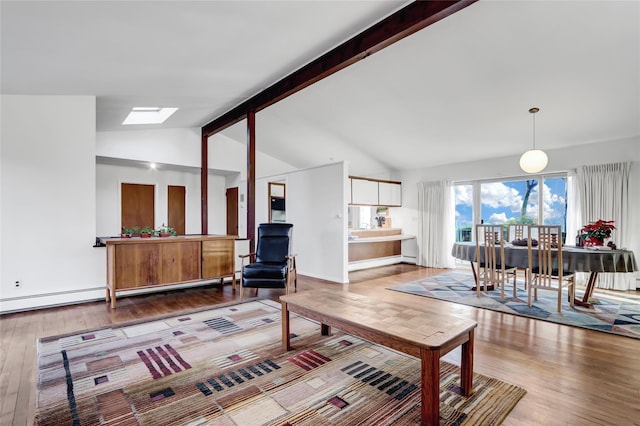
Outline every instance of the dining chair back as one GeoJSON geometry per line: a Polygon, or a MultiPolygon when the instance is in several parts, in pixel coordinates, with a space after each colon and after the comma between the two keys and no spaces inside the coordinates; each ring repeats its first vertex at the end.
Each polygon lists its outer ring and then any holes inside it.
{"type": "Polygon", "coordinates": [[[532,307],[532,291],[536,301],[538,289],[555,291],[557,295],[557,311],[561,313],[562,305],[562,288],[568,288],[569,305],[574,306],[575,288],[574,273],[566,270],[563,262],[561,230],[561,226],[537,225],[529,225],[528,230],[529,235],[528,248],[528,272],[527,276],[528,306],[532,307]],[[533,239],[537,240],[537,247],[532,244],[533,239]]]}
{"type": "Polygon", "coordinates": [[[516,298],[516,268],[507,265],[502,261],[505,257],[503,233],[503,229],[502,225],[486,225],[482,224],[475,227],[476,257],[477,270],[476,289],[477,296],[480,297],[480,290],[482,286],[486,290],[492,285],[497,285],[501,287],[501,299],[504,300],[504,289],[507,282],[507,276],[513,275],[513,293],[516,298]]]}
{"type": "Polygon", "coordinates": [[[507,239],[510,242],[516,240],[521,240],[528,237],[528,225],[524,224],[508,224],[507,239]]]}
{"type": "MultiPolygon", "coordinates": [[[[528,243],[526,241],[529,237],[529,232],[528,225],[519,223],[517,224],[509,224],[507,234],[507,241],[511,243],[516,242],[522,246],[528,243]]],[[[518,267],[517,270],[522,272],[524,278],[525,284],[525,290],[527,284],[526,280],[527,276],[527,268],[522,267],[518,267]]]]}

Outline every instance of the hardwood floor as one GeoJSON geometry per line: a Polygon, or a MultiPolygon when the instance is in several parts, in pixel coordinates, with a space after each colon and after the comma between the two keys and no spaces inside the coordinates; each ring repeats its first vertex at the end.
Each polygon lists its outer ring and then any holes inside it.
{"type": "MultiPolygon", "coordinates": [[[[401,264],[350,273],[349,291],[368,295],[422,309],[477,320],[474,371],[524,387],[528,392],[505,421],[504,425],[640,425],[640,340],[529,319],[386,290],[387,287],[442,273],[444,270],[401,264]]],[[[0,316],[0,383],[1,425],[32,425],[35,411],[36,338],[71,332],[200,308],[236,300],[238,296],[228,284],[223,288],[212,286],[161,292],[118,299],[118,308],[112,311],[106,302],[94,302],[4,315],[0,316]]],[[[343,288],[339,285],[299,275],[298,290],[302,291],[320,286],[343,288]]],[[[283,290],[260,290],[259,296],[277,300],[283,290]]],[[[444,358],[459,365],[460,352],[453,352],[444,358]]]]}

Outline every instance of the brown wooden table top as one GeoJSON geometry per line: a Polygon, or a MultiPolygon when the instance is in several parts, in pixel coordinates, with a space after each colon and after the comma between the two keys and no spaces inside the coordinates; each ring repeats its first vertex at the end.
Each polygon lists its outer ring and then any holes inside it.
{"type": "Polygon", "coordinates": [[[349,333],[352,327],[371,333],[374,340],[380,340],[380,336],[387,336],[396,342],[387,346],[414,355],[422,348],[431,350],[442,349],[446,352],[460,344],[458,340],[466,338],[469,332],[477,326],[477,322],[449,315],[444,316],[440,313],[417,310],[403,305],[344,291],[320,289],[281,296],[280,300],[288,304],[288,310],[321,322],[326,319],[326,323],[349,333]]]}

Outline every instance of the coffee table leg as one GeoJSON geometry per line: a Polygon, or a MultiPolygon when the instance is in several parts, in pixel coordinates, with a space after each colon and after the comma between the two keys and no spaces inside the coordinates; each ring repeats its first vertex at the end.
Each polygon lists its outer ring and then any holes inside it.
{"type": "Polygon", "coordinates": [[[421,381],[421,419],[423,425],[434,426],[439,425],[440,384],[440,350],[430,350],[422,348],[421,353],[422,374],[421,381]]]}
{"type": "Polygon", "coordinates": [[[465,396],[471,396],[473,384],[473,362],[474,340],[474,328],[469,333],[469,340],[462,344],[461,369],[461,387],[463,390],[465,396]]]}
{"type": "Polygon", "coordinates": [[[290,343],[290,332],[289,317],[289,313],[287,305],[285,302],[281,302],[282,306],[282,340],[284,351],[288,351],[292,349],[290,343]]]}
{"type": "Polygon", "coordinates": [[[325,324],[321,324],[321,335],[326,336],[332,335],[331,334],[331,327],[325,324]]]}

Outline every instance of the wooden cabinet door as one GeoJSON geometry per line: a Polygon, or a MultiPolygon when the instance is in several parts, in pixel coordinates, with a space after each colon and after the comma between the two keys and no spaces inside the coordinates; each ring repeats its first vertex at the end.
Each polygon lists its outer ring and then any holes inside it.
{"type": "Polygon", "coordinates": [[[234,247],[235,241],[232,239],[221,239],[217,240],[210,240],[202,241],[202,278],[204,279],[221,277],[226,276],[230,276],[234,274],[234,247]]]}
{"type": "Polygon", "coordinates": [[[128,289],[153,285],[160,283],[160,244],[151,244],[129,244],[116,246],[115,253],[116,258],[115,267],[115,279],[116,289],[128,289]]]}
{"type": "Polygon", "coordinates": [[[200,279],[200,242],[196,241],[187,241],[189,242],[166,243],[162,245],[162,283],[175,283],[200,279]]]}

